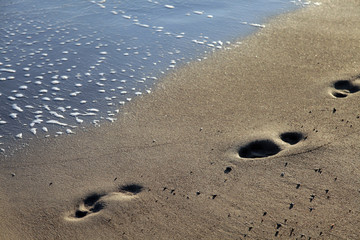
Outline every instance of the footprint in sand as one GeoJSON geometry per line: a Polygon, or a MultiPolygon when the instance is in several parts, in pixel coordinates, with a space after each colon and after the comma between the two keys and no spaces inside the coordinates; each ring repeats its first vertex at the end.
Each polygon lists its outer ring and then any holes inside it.
{"type": "Polygon", "coordinates": [[[81,201],[76,207],[74,211],[69,214],[66,218],[68,220],[76,220],[83,219],[87,217],[95,215],[105,208],[108,201],[125,201],[130,200],[136,197],[135,195],[141,192],[143,188],[141,185],[133,184],[128,185],[120,186],[118,192],[102,193],[104,194],[93,193],[87,196],[83,199],[81,201]]]}
{"type": "MultiPolygon", "coordinates": [[[[270,139],[264,139],[260,140],[256,140],[248,143],[240,147],[238,153],[241,158],[263,158],[275,155],[281,151],[283,150],[280,145],[279,145],[274,141],[270,139]]],[[[294,145],[305,139],[303,134],[299,132],[286,132],[281,134],[280,134],[279,138],[286,144],[283,145],[294,145]]]]}
{"type": "Polygon", "coordinates": [[[331,95],[336,98],[344,98],[359,91],[360,91],[360,76],[359,76],[346,80],[341,80],[335,81],[332,85],[332,89],[330,92],[331,95]]]}

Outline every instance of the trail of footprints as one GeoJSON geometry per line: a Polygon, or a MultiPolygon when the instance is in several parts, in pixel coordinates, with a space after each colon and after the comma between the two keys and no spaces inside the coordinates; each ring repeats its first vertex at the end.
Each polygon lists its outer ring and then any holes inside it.
{"type": "Polygon", "coordinates": [[[140,193],[144,188],[140,185],[134,184],[130,184],[119,187],[118,192],[104,193],[100,194],[96,193],[93,193],[85,197],[76,207],[74,211],[69,214],[66,218],[68,220],[78,220],[86,218],[90,216],[98,213],[105,208],[108,201],[127,201],[132,199],[136,197],[136,194],[140,193]]]}
{"type": "Polygon", "coordinates": [[[344,98],[349,97],[347,96],[357,93],[359,90],[360,92],[360,75],[355,77],[348,79],[350,80],[341,80],[335,81],[332,85],[332,89],[330,93],[333,97],[338,98],[344,98]]]}
{"type": "MultiPolygon", "coordinates": [[[[68,220],[77,220],[84,219],[90,216],[95,215],[105,208],[108,201],[127,201],[135,198],[137,194],[143,190],[143,186],[136,184],[130,184],[126,185],[120,186],[117,192],[103,193],[93,193],[88,195],[78,203],[74,210],[65,218],[68,220]]],[[[282,150],[281,147],[272,140],[268,139],[262,140],[256,140],[249,143],[239,148],[239,156],[243,158],[262,158],[274,155],[278,153],[282,150]]],[[[282,141],[288,145],[294,145],[305,139],[303,134],[299,132],[286,132],[279,135],[282,141]]],[[[231,172],[231,168],[225,170],[225,174],[231,172]]],[[[213,199],[217,196],[215,194],[212,199],[213,199]]]]}
{"type": "MultiPolygon", "coordinates": [[[[240,147],[238,153],[241,158],[262,158],[272,156],[277,154],[281,151],[283,150],[279,145],[272,140],[268,139],[264,139],[260,140],[256,140],[248,143],[240,147]]],[[[284,132],[279,136],[282,141],[288,145],[294,145],[298,143],[306,138],[302,133],[298,132],[284,132]]]]}

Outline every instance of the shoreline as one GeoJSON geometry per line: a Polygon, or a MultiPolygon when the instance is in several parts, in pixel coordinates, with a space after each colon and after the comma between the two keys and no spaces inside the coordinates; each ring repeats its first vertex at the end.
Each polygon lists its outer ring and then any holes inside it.
{"type": "MultiPolygon", "coordinates": [[[[180,16],[181,7],[172,10],[161,5],[161,3],[149,1],[143,5],[143,10],[139,4],[139,12],[143,11],[146,16],[150,19],[152,14],[158,15],[151,11],[157,9],[165,16],[162,20],[158,21],[155,18],[154,25],[164,25],[156,30],[157,26],[151,28],[147,28],[148,24],[153,25],[148,22],[141,31],[144,38],[151,42],[155,46],[157,42],[161,43],[162,47],[153,49],[152,53],[146,53],[146,55],[151,54],[153,59],[158,61],[153,63],[146,58],[137,63],[132,62],[137,58],[135,55],[142,54],[136,51],[128,57],[121,57],[122,54],[127,55],[129,54],[114,46],[118,38],[111,33],[116,33],[116,29],[130,20],[118,14],[122,11],[107,11],[111,8],[117,8],[121,6],[125,9],[127,4],[122,4],[118,6],[114,3],[107,2],[103,4],[89,3],[69,3],[64,5],[62,9],[66,12],[72,8],[80,10],[84,4],[94,10],[104,15],[110,22],[104,21],[104,26],[117,18],[119,26],[112,30],[110,26],[105,28],[109,31],[98,35],[109,39],[113,38],[114,44],[103,46],[110,52],[103,51],[99,52],[101,56],[97,56],[95,52],[82,53],[82,46],[78,50],[81,52],[73,51],[73,54],[92,59],[98,57],[100,57],[97,64],[86,70],[85,62],[89,64],[91,62],[86,61],[82,64],[75,59],[70,59],[73,63],[72,69],[67,69],[64,78],[71,78],[72,80],[66,84],[64,81],[56,82],[57,80],[51,84],[71,85],[73,81],[88,81],[82,87],[82,83],[76,83],[76,86],[67,86],[69,91],[74,90],[70,97],[58,87],[51,88],[53,97],[46,96],[45,89],[38,95],[32,86],[27,89],[30,80],[24,81],[20,78],[16,81],[5,81],[6,77],[10,79],[21,76],[21,71],[30,71],[32,75],[43,74],[34,69],[27,67],[21,70],[21,63],[17,63],[14,69],[0,69],[0,75],[4,77],[3,79],[4,90],[1,95],[8,104],[4,104],[2,108],[3,115],[0,121],[2,128],[0,135],[0,153],[12,151],[13,144],[22,145],[22,141],[44,136],[49,137],[65,134],[70,134],[83,124],[95,124],[105,118],[110,121],[113,121],[113,117],[118,113],[118,107],[128,102],[139,94],[145,94],[150,91],[157,78],[166,75],[166,71],[175,67],[179,67],[186,62],[197,61],[197,57],[201,57],[214,50],[228,45],[236,37],[248,35],[262,26],[264,19],[265,18],[303,6],[301,1],[296,3],[278,1],[273,3],[262,0],[256,4],[264,5],[251,10],[243,7],[238,3],[224,2],[220,8],[216,10],[211,8],[212,1],[207,4],[202,11],[217,13],[214,19],[212,15],[200,17],[202,12],[191,12],[184,16],[180,16]],[[121,79],[111,79],[111,84],[104,84],[99,83],[92,87],[92,83],[91,74],[106,74],[97,80],[107,81],[106,72],[105,68],[114,65],[121,73],[115,73],[115,69],[110,70],[109,74],[121,79]],[[187,19],[187,24],[195,19],[199,20],[197,27],[202,32],[199,37],[194,33],[194,29],[190,26],[186,25],[173,28],[171,24],[167,25],[170,19],[176,16],[180,24],[182,18],[187,19]],[[14,89],[12,93],[26,89],[27,96],[32,96],[32,98],[27,106],[24,98],[21,100],[22,93],[18,93],[18,97],[12,96],[10,92],[6,93],[6,90],[12,83],[24,83],[19,90],[14,89]],[[188,28],[191,32],[183,33],[187,36],[180,41],[181,36],[177,36],[175,28],[184,29],[188,28]],[[70,74],[77,69],[78,73],[82,72],[83,76],[70,74]],[[34,112],[44,111],[41,117],[34,115],[34,112]],[[165,50],[172,46],[176,46],[176,51],[165,50]],[[150,11],[145,10],[146,6],[150,6],[155,7],[150,11]],[[127,69],[122,63],[129,67],[128,64],[133,65],[132,69],[127,69]],[[10,70],[17,76],[11,76],[7,73],[10,70]],[[54,108],[61,112],[54,115],[54,108]],[[87,90],[84,92],[80,91],[86,85],[87,90]],[[127,71],[131,71],[135,74],[124,74],[127,71]],[[23,113],[18,116],[13,110],[23,113]],[[46,108],[42,109],[42,104],[46,104],[46,108]],[[70,113],[71,109],[75,109],[75,113],[70,113]],[[107,95],[104,102],[102,95],[107,95]],[[162,51],[166,54],[160,57],[162,51]],[[10,101],[16,101],[13,106],[10,101]],[[256,9],[257,14],[251,13],[256,9]],[[163,32],[164,26],[168,31],[163,32]],[[171,12],[176,15],[167,15],[171,12]],[[153,37],[147,36],[150,32],[153,37]],[[68,128],[62,129],[66,124],[68,128]],[[229,16],[225,18],[224,13],[229,16]],[[115,63],[120,60],[119,65],[115,63]],[[97,111],[95,115],[92,111],[97,111]],[[8,118],[9,113],[12,118],[8,118]],[[33,118],[41,118],[35,119],[29,122],[33,118]],[[30,103],[35,106],[29,106],[30,103]],[[59,105],[66,105],[66,109],[65,107],[59,105]],[[237,18],[241,15],[241,19],[237,18]],[[134,77],[134,81],[130,80],[134,77]],[[167,22],[166,17],[169,18],[167,22]],[[138,68],[139,71],[134,70],[138,68]],[[5,100],[7,97],[9,101],[5,100]],[[87,111],[91,109],[90,113],[87,111]],[[79,114],[79,112],[86,115],[79,114]]],[[[24,30],[22,34],[26,35],[27,29],[22,29],[21,21],[31,20],[32,16],[37,15],[36,4],[34,1],[32,14],[28,15],[22,20],[18,18],[22,15],[23,6],[12,4],[10,8],[17,11],[15,19],[1,29],[7,32],[24,30]]],[[[60,28],[62,19],[66,21],[66,15],[55,19],[52,12],[56,7],[57,3],[48,3],[48,8],[45,22],[39,21],[39,25],[46,25],[46,21],[52,22],[60,28]]],[[[48,50],[42,49],[38,51],[47,51],[43,55],[51,54],[50,52],[56,53],[51,46],[62,45],[68,43],[53,41],[46,43],[44,37],[52,31],[53,26],[49,25],[38,41],[50,46],[48,50]]],[[[9,46],[4,47],[2,53],[11,58],[15,57],[16,53],[19,49],[12,53],[6,52],[11,46],[9,41],[9,46]]],[[[87,24],[81,21],[77,23],[84,26],[79,37],[90,33],[87,24]]],[[[141,48],[144,42],[138,40],[129,44],[134,44],[141,48]]],[[[138,24],[137,20],[133,18],[133,23],[134,31],[137,32],[138,24]]],[[[74,33],[80,30],[76,28],[70,29],[69,35],[78,35],[74,33]]],[[[131,34],[132,30],[128,29],[129,33],[123,32],[124,36],[131,34]]],[[[11,61],[7,60],[7,66],[11,67],[11,61]]],[[[9,12],[2,17],[7,20],[9,12]]],[[[87,41],[86,46],[91,45],[91,41],[87,41]]],[[[28,73],[22,76],[28,78],[30,73],[28,73]]],[[[59,71],[52,67],[49,70],[59,71]]],[[[61,51],[61,55],[69,53],[61,51]]],[[[89,35],[88,40],[95,36],[89,35]]],[[[41,85],[39,80],[35,85],[41,85]]],[[[35,58],[35,62],[42,60],[35,58]]],[[[61,58],[66,62],[68,58],[61,58]]],[[[20,50],[26,52],[26,48],[20,50]]],[[[52,61],[51,57],[46,61],[52,61]]],[[[4,38],[9,38],[8,34],[4,38]]],[[[11,38],[16,39],[15,35],[11,38]]],[[[20,38],[17,42],[21,43],[20,38]]],[[[48,76],[55,78],[57,76],[48,76]]]]}
{"type": "Polygon", "coordinates": [[[360,57],[355,53],[360,51],[360,31],[354,27],[359,16],[357,1],[323,1],[321,6],[313,6],[276,17],[262,30],[241,40],[242,44],[230,50],[216,52],[201,62],[195,62],[176,70],[159,82],[152,94],[141,97],[124,107],[116,122],[99,128],[92,128],[74,136],[48,140],[35,140],[40,143],[21,150],[13,156],[1,157],[1,200],[3,221],[0,225],[1,239],[55,239],[68,238],[89,239],[163,239],[276,238],[297,238],[304,237],[332,239],[360,238],[360,234],[356,227],[359,220],[358,197],[360,166],[357,155],[360,149],[356,144],[359,140],[358,82],[360,57]]]}

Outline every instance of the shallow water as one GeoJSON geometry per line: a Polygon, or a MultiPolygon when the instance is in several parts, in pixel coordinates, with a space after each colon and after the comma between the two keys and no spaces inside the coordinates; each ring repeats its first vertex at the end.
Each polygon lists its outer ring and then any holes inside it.
{"type": "Polygon", "coordinates": [[[0,150],[5,153],[14,142],[21,143],[35,137],[48,137],[76,133],[77,129],[92,123],[97,125],[104,121],[114,121],[122,106],[138,95],[150,93],[153,86],[158,78],[177,66],[196,59],[200,59],[208,52],[224,48],[240,36],[245,36],[262,27],[267,17],[306,5],[311,2],[283,0],[254,0],[224,1],[206,0],[198,1],[182,0],[166,1],[142,0],[130,1],[46,0],[42,1],[30,0],[16,0],[10,1],[0,0],[0,150]]]}

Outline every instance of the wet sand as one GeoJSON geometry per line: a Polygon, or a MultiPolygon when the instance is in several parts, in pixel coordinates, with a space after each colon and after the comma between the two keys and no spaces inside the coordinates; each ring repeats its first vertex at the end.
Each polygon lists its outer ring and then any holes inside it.
{"type": "Polygon", "coordinates": [[[0,239],[277,239],[360,239],[360,213],[360,163],[359,159],[360,121],[359,99],[360,95],[360,31],[358,25],[360,2],[353,0],[323,0],[321,6],[314,6],[270,20],[265,28],[228,50],[220,51],[202,61],[189,64],[163,78],[153,93],[139,98],[125,107],[115,123],[89,129],[73,136],[33,141],[28,147],[11,156],[1,157],[0,180],[0,239]]]}

